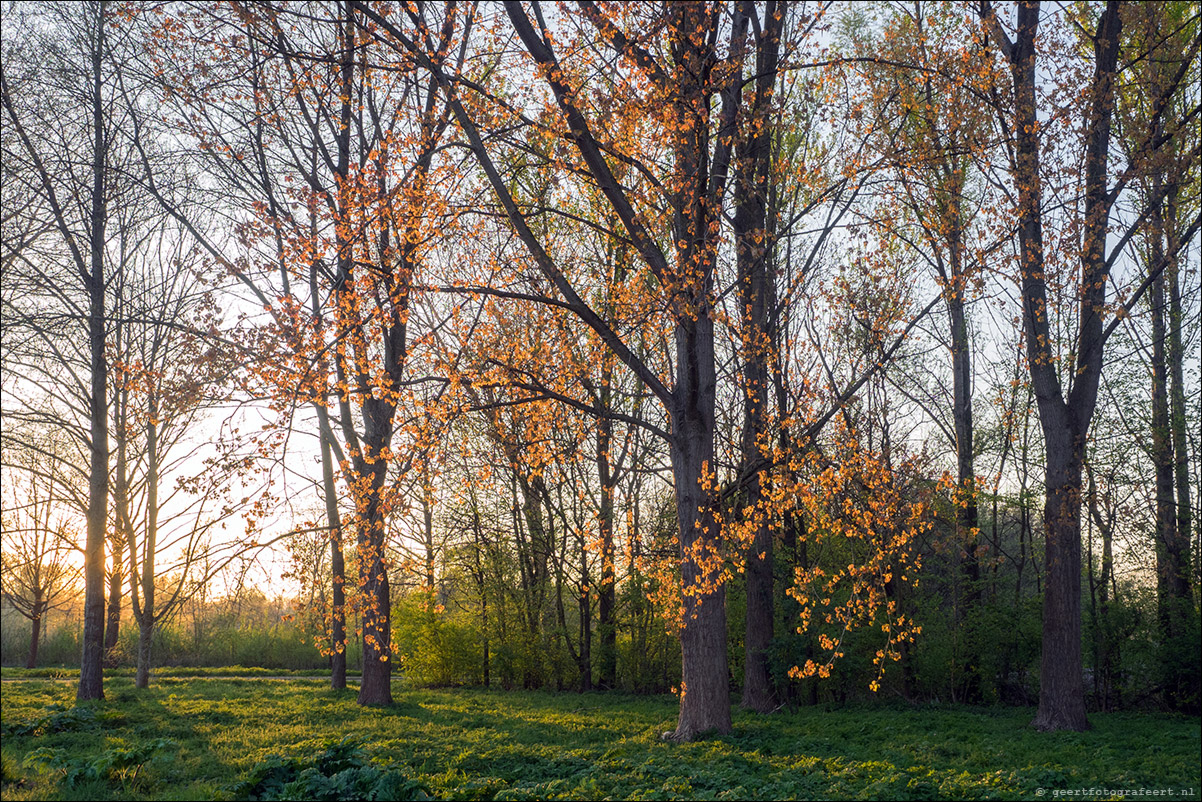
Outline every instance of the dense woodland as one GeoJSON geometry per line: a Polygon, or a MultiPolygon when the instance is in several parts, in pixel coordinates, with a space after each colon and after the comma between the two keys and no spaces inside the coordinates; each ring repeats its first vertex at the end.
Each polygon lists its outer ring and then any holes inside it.
{"type": "Polygon", "coordinates": [[[3,661],[37,666],[40,636],[80,669],[79,699],[101,698],[105,666],[135,664],[140,688],[163,663],[328,666],[335,688],[360,671],[359,704],[391,704],[393,682],[679,694],[678,741],[730,728],[732,703],[757,711],[859,697],[1038,706],[1037,729],[1086,729],[1088,712],[1131,707],[1199,711],[1200,354],[1199,2],[366,2],[3,3],[3,661]]]}

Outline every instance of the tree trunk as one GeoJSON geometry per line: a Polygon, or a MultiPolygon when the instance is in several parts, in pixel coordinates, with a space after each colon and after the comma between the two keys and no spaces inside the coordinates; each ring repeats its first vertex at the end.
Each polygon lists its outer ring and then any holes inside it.
{"type": "Polygon", "coordinates": [[[1046,535],[1040,697],[1037,715],[1032,724],[1039,730],[1065,730],[1082,731],[1090,728],[1085,707],[1081,655],[1081,552],[1080,517],[1083,453],[1083,440],[1067,426],[1045,426],[1047,468],[1044,519],[1046,535]]]}
{"type": "Polygon", "coordinates": [[[341,521],[338,509],[330,441],[333,435],[329,425],[328,414],[324,402],[316,405],[320,429],[323,485],[330,542],[331,566],[331,603],[330,642],[331,688],[336,689],[346,689],[345,576],[345,567],[342,543],[341,521]]]}
{"type": "Polygon", "coordinates": [[[139,625],[139,632],[137,649],[135,687],[142,689],[147,689],[149,684],[154,626],[153,618],[145,615],[139,625]]]}
{"type": "Polygon", "coordinates": [[[104,267],[104,248],[107,211],[105,193],[105,148],[101,70],[105,27],[107,23],[106,3],[100,2],[96,19],[95,39],[91,57],[93,77],[92,98],[93,153],[90,221],[89,332],[91,384],[89,401],[90,415],[90,468],[86,543],[84,559],[85,595],[80,680],[77,693],[78,700],[102,699],[105,608],[104,573],[107,515],[109,456],[108,438],[105,286],[104,267]]]}
{"type": "Polygon", "coordinates": [[[990,4],[984,1],[979,9],[994,38],[1009,60],[1013,84],[1013,118],[1016,148],[1012,171],[1018,194],[1021,288],[1027,361],[1037,402],[1046,451],[1045,507],[1046,543],[1040,703],[1034,725],[1041,730],[1083,730],[1089,727],[1085,712],[1080,643],[1081,546],[1079,521],[1084,447],[1097,399],[1105,341],[1103,325],[1109,270],[1104,250],[1113,196],[1107,191],[1107,166],[1121,25],[1120,6],[1117,0],[1107,0],[1094,40],[1094,74],[1089,88],[1085,130],[1081,273],[1078,297],[1076,348],[1073,382],[1066,398],[1051,349],[1054,336],[1051,328],[1044,256],[1040,155],[1041,137],[1036,98],[1036,37],[1040,13],[1039,3],[1027,0],[1018,5],[1014,43],[1010,42],[990,4]]]}
{"type": "MultiPolygon", "coordinates": [[[[136,594],[132,594],[135,618],[139,626],[139,636],[136,661],[136,688],[147,688],[149,681],[152,637],[156,622],[156,589],[154,580],[157,544],[158,487],[159,471],[158,429],[159,407],[156,392],[150,391],[147,400],[146,449],[147,462],[146,499],[146,526],[140,575],[141,583],[141,599],[140,606],[136,594]]],[[[131,550],[131,560],[136,558],[131,550]]]]}
{"type": "MultiPolygon", "coordinates": [[[[591,608],[591,597],[588,574],[583,573],[583,585],[579,594],[579,613],[580,641],[579,664],[580,684],[581,692],[593,691],[591,644],[592,637],[591,608]]],[[[582,564],[586,562],[586,554],[582,543],[581,552],[581,560],[582,564]]]]}
{"type": "MultiPolygon", "coordinates": [[[[348,480],[355,502],[361,615],[362,675],[357,701],[361,705],[390,705],[392,660],[390,592],[382,493],[388,478],[389,461],[383,456],[391,445],[396,404],[387,397],[378,397],[373,377],[368,374],[366,345],[334,351],[338,384],[344,388],[354,387],[361,397],[362,439],[353,428],[354,415],[347,388],[340,391],[339,400],[344,437],[353,447],[353,474],[348,480]]],[[[338,221],[336,239],[339,280],[336,296],[340,306],[337,321],[339,337],[366,343],[366,324],[351,311],[358,305],[350,298],[354,285],[355,213],[350,184],[352,122],[355,111],[355,11],[346,3],[340,58],[341,99],[335,171],[338,221]]],[[[390,309],[383,328],[382,348],[388,379],[395,381],[403,370],[407,344],[405,322],[390,309]]],[[[377,251],[383,255],[394,254],[397,261],[404,261],[404,248],[399,255],[383,235],[377,251]]],[[[386,274],[395,264],[377,266],[386,274]]]]}
{"type": "MultiPolygon", "coordinates": [[[[611,465],[612,453],[612,422],[605,417],[598,420],[597,451],[597,464],[601,492],[598,519],[601,537],[601,574],[599,592],[599,612],[598,633],[599,639],[598,672],[598,683],[601,688],[608,690],[616,687],[617,650],[616,641],[615,602],[616,583],[614,559],[614,539],[613,534],[615,481],[611,465]]],[[[603,378],[601,402],[603,408],[607,409],[610,402],[610,387],[608,374],[603,378]]],[[[607,355],[604,362],[607,367],[611,364],[612,359],[607,355]]]]}
{"type": "MultiPolygon", "coordinates": [[[[675,266],[665,277],[669,281],[675,321],[676,384],[672,392],[670,446],[681,557],[682,624],[680,638],[682,657],[681,701],[677,729],[665,737],[684,742],[708,731],[725,733],[731,730],[725,589],[722,576],[724,557],[714,454],[716,387],[712,294],[713,274],[717,251],[714,220],[720,201],[710,195],[712,177],[717,185],[720,175],[710,175],[709,108],[712,89],[706,86],[709,61],[714,55],[712,41],[707,46],[708,12],[701,4],[679,3],[668,6],[674,67],[672,100],[678,123],[672,142],[675,178],[680,188],[672,197],[674,213],[675,266]]],[[[738,13],[731,48],[737,47],[748,20],[738,13]]],[[[715,156],[715,170],[726,170],[715,156]]],[[[718,151],[729,145],[719,141],[718,151]]]]}
{"type": "Polygon", "coordinates": [[[1091,472],[1088,482],[1088,501],[1089,513],[1102,539],[1101,574],[1097,583],[1097,608],[1098,620],[1096,626],[1099,631],[1095,638],[1099,653],[1095,664],[1097,693],[1101,710],[1108,711],[1119,706],[1122,701],[1115,696],[1116,667],[1120,664],[1119,643],[1115,637],[1113,625],[1110,614],[1110,591],[1114,576],[1113,539],[1114,517],[1104,517],[1098,505],[1096,484],[1091,472]]]}
{"type": "Polygon", "coordinates": [[[360,592],[365,600],[362,615],[363,641],[363,659],[362,676],[358,699],[359,705],[392,705],[391,676],[392,663],[390,609],[390,589],[385,548],[385,534],[380,495],[387,477],[387,463],[378,459],[369,464],[364,458],[376,455],[390,442],[393,410],[387,403],[376,399],[366,399],[363,404],[365,427],[364,444],[369,453],[357,459],[359,476],[368,481],[368,487],[357,500],[360,511],[358,544],[360,565],[360,592]]]}
{"type": "Polygon", "coordinates": [[[767,206],[771,151],[769,115],[778,64],[780,24],[775,2],[766,3],[762,32],[757,38],[756,81],[748,119],[744,123],[745,132],[739,143],[734,184],[736,194],[734,224],[740,308],[744,390],[744,420],[741,446],[743,471],[755,471],[747,486],[746,508],[755,524],[746,559],[745,674],[742,703],[743,707],[765,713],[775,708],[766,650],[774,636],[773,535],[766,508],[768,474],[757,467],[764,462],[761,450],[769,447],[768,389],[778,347],[769,317],[775,313],[775,295],[770,265],[773,233],[769,230],[767,206]]]}
{"type": "MultiPolygon", "coordinates": [[[[1176,594],[1178,567],[1175,497],[1175,464],[1169,411],[1166,341],[1166,300],[1164,272],[1153,279],[1151,287],[1152,356],[1151,361],[1151,457],[1154,468],[1155,516],[1154,534],[1157,586],[1157,611],[1161,642],[1161,684],[1165,703],[1170,709],[1177,705],[1176,639],[1180,636],[1177,625],[1176,594]]],[[[1158,265],[1163,254],[1161,216],[1156,209],[1153,215],[1153,229],[1150,265],[1158,265]]]]}
{"type": "Polygon", "coordinates": [[[488,632],[489,624],[487,597],[482,588],[481,597],[481,624],[483,636],[482,639],[482,662],[483,684],[485,688],[489,688],[491,684],[490,667],[490,645],[488,632]]]}
{"type": "Polygon", "coordinates": [[[30,610],[31,632],[30,645],[26,668],[31,669],[36,667],[43,617],[45,612],[41,594],[36,592],[30,610]]]}
{"type": "Polygon", "coordinates": [[[677,729],[667,737],[686,742],[707,731],[725,733],[731,730],[725,596],[727,592],[720,575],[723,560],[719,521],[715,514],[717,501],[713,463],[715,382],[712,321],[703,317],[693,325],[678,325],[676,336],[679,372],[677,390],[680,403],[672,416],[671,458],[674,478],[682,572],[683,618],[680,636],[682,659],[681,701],[677,729]]]}
{"type": "MultiPolygon", "coordinates": [[[[965,279],[962,275],[962,243],[957,229],[949,242],[952,266],[952,285],[945,291],[948,295],[947,304],[951,326],[953,373],[953,418],[956,441],[957,471],[956,518],[957,542],[963,551],[961,569],[966,589],[957,608],[959,625],[980,601],[980,564],[977,554],[979,518],[975,480],[971,383],[971,353],[965,313],[964,292],[965,279]]],[[[976,639],[970,639],[967,653],[963,655],[958,668],[962,678],[963,702],[978,703],[983,699],[976,639]]]]}
{"type": "Polygon", "coordinates": [[[118,641],[121,613],[122,588],[124,579],[124,541],[119,531],[109,540],[112,552],[111,568],[109,575],[109,587],[104,646],[105,654],[110,656],[118,641]]]}
{"type": "Polygon", "coordinates": [[[1175,491],[1175,515],[1174,538],[1167,549],[1171,564],[1167,588],[1177,633],[1175,644],[1182,650],[1183,664],[1177,667],[1173,683],[1173,697],[1179,708],[1188,712],[1196,712],[1202,695],[1202,678],[1196,646],[1186,642],[1189,637],[1189,618],[1193,613],[1193,594],[1191,586],[1191,567],[1192,517],[1184,374],[1184,349],[1182,341],[1183,310],[1179,280],[1180,272],[1178,252],[1177,201],[1180,185],[1175,180],[1168,189],[1164,219],[1168,247],[1174,255],[1166,267],[1164,279],[1168,286],[1168,308],[1166,360],[1169,377],[1169,410],[1168,423],[1173,459],[1173,483],[1175,491]]]}
{"type": "Polygon", "coordinates": [[[1190,562],[1189,553],[1193,530],[1190,481],[1187,418],[1185,402],[1184,349],[1182,342],[1182,327],[1183,313],[1178,264],[1175,258],[1169,266],[1168,277],[1170,297],[1170,308],[1168,338],[1168,359],[1171,382],[1170,389],[1171,412],[1170,425],[1173,445],[1176,492],[1176,507],[1179,563],[1184,569],[1177,577],[1176,591],[1183,598],[1191,598],[1189,566],[1190,562]]]}

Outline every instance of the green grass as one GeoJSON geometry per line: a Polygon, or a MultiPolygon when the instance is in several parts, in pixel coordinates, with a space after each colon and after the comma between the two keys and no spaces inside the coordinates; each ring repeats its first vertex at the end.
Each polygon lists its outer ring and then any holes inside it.
{"type": "MultiPolygon", "coordinates": [[[[439,691],[396,690],[392,709],[363,709],[355,705],[353,691],[335,692],[310,679],[291,682],[162,678],[148,691],[136,691],[129,679],[118,677],[107,682],[108,701],[94,704],[98,726],[71,731],[71,723],[89,716],[62,717],[64,730],[37,735],[10,735],[16,727],[46,718],[48,705],[72,703],[73,686],[34,680],[4,683],[1,720],[6,730],[2,745],[3,799],[168,799],[231,798],[235,786],[271,755],[308,759],[347,734],[361,735],[368,757],[392,765],[438,798],[459,799],[744,799],[1034,798],[1039,788],[1048,800],[1069,789],[1177,789],[1157,799],[1198,799],[1200,732],[1199,719],[1153,714],[1094,714],[1090,733],[1039,734],[1029,728],[1030,709],[896,708],[806,709],[763,717],[736,712],[734,733],[680,746],[659,741],[659,734],[674,727],[675,699],[664,697],[471,690],[439,691]],[[37,774],[26,755],[43,746],[84,762],[133,753],[158,739],[170,740],[136,771],[66,785],[64,768],[37,774]]],[[[1073,799],[1106,798],[1085,793],[1073,799]]]]}

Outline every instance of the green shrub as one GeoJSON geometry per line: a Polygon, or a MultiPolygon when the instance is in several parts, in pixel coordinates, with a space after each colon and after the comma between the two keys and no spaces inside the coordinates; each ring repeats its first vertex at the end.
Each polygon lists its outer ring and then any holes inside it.
{"type": "Polygon", "coordinates": [[[347,736],[339,741],[327,742],[325,749],[309,762],[273,754],[255,767],[248,778],[232,789],[233,796],[238,799],[261,800],[385,800],[399,799],[426,800],[431,798],[426,787],[392,768],[373,765],[366,758],[359,738],[347,736]]]}
{"type": "Polygon", "coordinates": [[[45,714],[32,720],[18,724],[5,723],[0,729],[4,737],[17,736],[27,736],[38,737],[46,734],[98,729],[102,724],[111,725],[119,724],[124,717],[116,711],[105,711],[97,712],[94,708],[84,707],[70,707],[60,704],[54,704],[45,708],[45,714]]]}
{"type": "Polygon", "coordinates": [[[22,763],[22,767],[34,769],[39,774],[60,773],[59,784],[68,788],[74,788],[84,783],[99,781],[119,784],[126,789],[135,783],[142,768],[157,757],[159,752],[176,745],[171,739],[161,738],[128,746],[123,745],[108,749],[93,758],[69,758],[65,749],[42,747],[27,753],[22,763]]]}
{"type": "Polygon", "coordinates": [[[401,598],[393,610],[395,626],[394,647],[407,680],[417,685],[430,686],[454,686],[476,684],[481,681],[482,639],[479,630],[473,623],[442,609],[426,594],[414,593],[401,598]]]}

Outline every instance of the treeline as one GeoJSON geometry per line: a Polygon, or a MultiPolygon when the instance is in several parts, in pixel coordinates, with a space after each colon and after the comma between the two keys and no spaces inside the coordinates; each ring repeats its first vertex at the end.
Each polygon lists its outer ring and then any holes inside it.
{"type": "MultiPolygon", "coordinates": [[[[253,589],[244,589],[233,596],[216,600],[191,599],[175,619],[156,628],[152,648],[156,667],[216,667],[239,666],[294,670],[328,669],[328,660],[295,619],[291,602],[281,597],[269,599],[253,589]]],[[[41,623],[43,633],[37,653],[31,656],[31,622],[6,608],[0,635],[0,664],[30,668],[76,666],[81,652],[82,610],[78,604],[46,617],[41,623]]],[[[136,668],[139,631],[134,621],[126,620],[105,655],[106,668],[136,668]]],[[[352,666],[356,663],[357,646],[352,640],[350,646],[352,666]]]]}
{"type": "Polygon", "coordinates": [[[729,729],[732,689],[751,710],[872,692],[917,699],[1038,704],[1038,729],[1085,729],[1087,710],[1146,704],[1196,711],[1199,703],[1199,184],[1198,3],[1109,3],[1083,6],[736,2],[404,5],[348,1],[307,4],[86,3],[10,10],[3,33],[5,599],[34,622],[60,601],[83,552],[81,700],[103,696],[103,664],[133,619],[138,686],[147,685],[159,637],[229,564],[268,547],[291,549],[300,623],[329,660],[333,687],[344,687],[351,643],[360,651],[360,704],[390,704],[393,670],[422,683],[678,692],[677,740],[729,729]]]}

